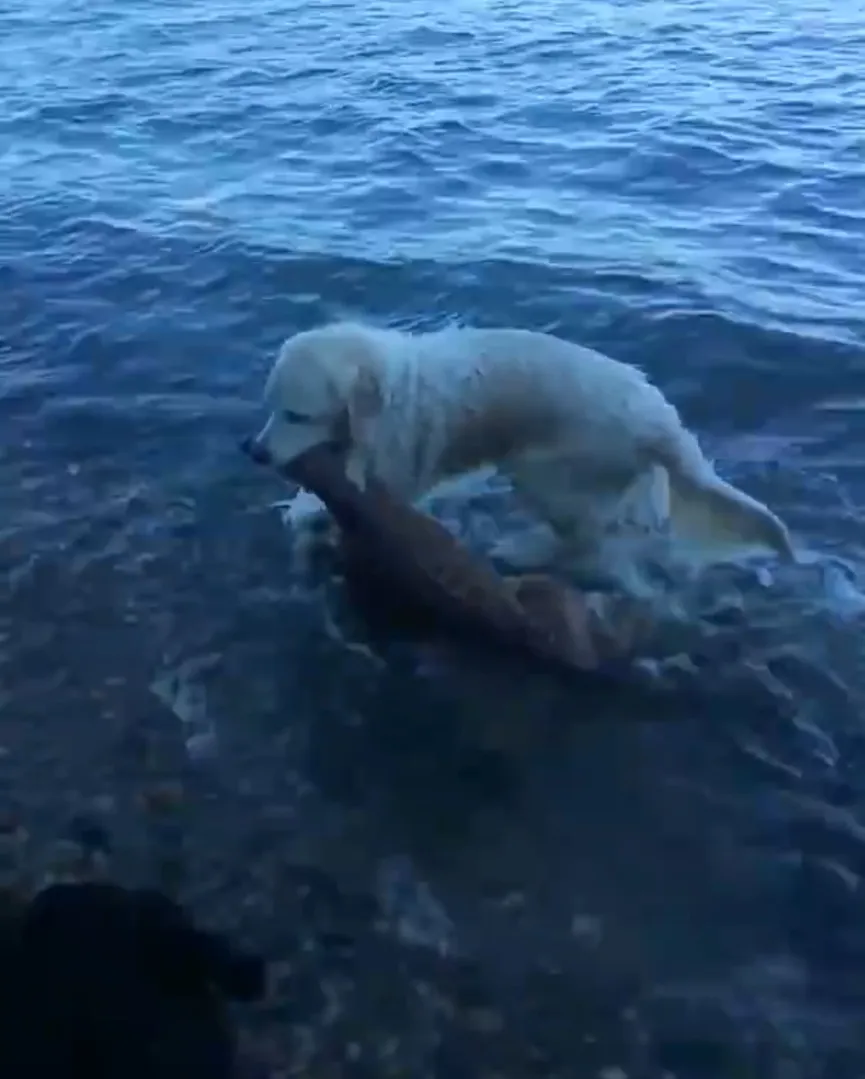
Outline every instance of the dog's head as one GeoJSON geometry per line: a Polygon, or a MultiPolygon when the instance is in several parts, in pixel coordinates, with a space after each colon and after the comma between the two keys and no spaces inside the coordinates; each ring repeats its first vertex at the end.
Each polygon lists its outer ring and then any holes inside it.
{"type": "Polygon", "coordinates": [[[348,452],[365,441],[367,426],[381,410],[383,399],[384,353],[377,331],[354,324],[339,323],[296,334],[283,344],[265,387],[265,402],[272,415],[254,441],[254,449],[277,466],[284,466],[315,445],[331,442],[348,452]]]}

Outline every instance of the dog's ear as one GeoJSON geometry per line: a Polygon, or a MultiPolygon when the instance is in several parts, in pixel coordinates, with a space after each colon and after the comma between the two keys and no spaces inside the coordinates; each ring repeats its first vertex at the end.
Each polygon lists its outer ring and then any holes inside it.
{"type": "Polygon", "coordinates": [[[381,412],[384,402],[381,386],[375,372],[366,367],[361,367],[358,371],[349,395],[347,403],[348,420],[352,442],[356,444],[363,443],[368,426],[381,412]]]}

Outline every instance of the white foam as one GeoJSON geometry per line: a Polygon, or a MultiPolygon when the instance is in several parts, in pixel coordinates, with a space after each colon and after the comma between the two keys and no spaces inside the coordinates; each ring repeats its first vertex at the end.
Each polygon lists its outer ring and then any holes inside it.
{"type": "Polygon", "coordinates": [[[443,955],[452,954],[456,949],[455,928],[443,905],[434,895],[429,885],[417,876],[410,858],[402,854],[385,858],[379,865],[377,875],[377,893],[392,930],[402,942],[432,949],[443,955]]]}
{"type": "Polygon", "coordinates": [[[493,546],[491,552],[492,557],[499,559],[518,570],[537,570],[549,568],[553,565],[559,550],[559,543],[551,528],[543,525],[538,525],[518,531],[510,532],[499,537],[493,546]]]}
{"type": "Polygon", "coordinates": [[[217,731],[208,710],[205,686],[197,678],[205,669],[212,666],[218,657],[210,655],[194,658],[180,664],[176,668],[161,671],[150,685],[151,692],[175,714],[182,728],[185,747],[191,760],[198,761],[214,756],[218,748],[217,731]]]}
{"type": "Polygon", "coordinates": [[[272,503],[271,507],[279,512],[284,525],[298,527],[307,524],[316,517],[327,512],[325,506],[319,498],[311,492],[301,489],[292,498],[272,503]]]}

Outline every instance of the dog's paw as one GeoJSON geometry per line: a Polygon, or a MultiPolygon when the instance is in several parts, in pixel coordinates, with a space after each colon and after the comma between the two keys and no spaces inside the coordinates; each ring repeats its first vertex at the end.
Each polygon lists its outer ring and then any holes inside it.
{"type": "Polygon", "coordinates": [[[282,519],[284,525],[297,528],[314,530],[319,519],[328,517],[325,506],[317,496],[305,490],[301,489],[290,499],[273,503],[271,507],[278,511],[282,519]]]}

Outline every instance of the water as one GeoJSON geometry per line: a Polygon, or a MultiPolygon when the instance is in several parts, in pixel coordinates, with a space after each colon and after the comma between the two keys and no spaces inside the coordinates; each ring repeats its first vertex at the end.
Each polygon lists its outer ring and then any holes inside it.
{"type": "MultiPolygon", "coordinates": [[[[0,360],[3,603],[0,735],[2,791],[41,842],[82,806],[114,815],[121,871],[146,876],[146,844],[134,797],[154,775],[184,783],[188,898],[289,962],[277,1003],[251,1023],[273,1052],[339,1062],[337,1073],[593,1074],[615,1065],[637,1074],[861,1075],[863,815],[860,630],[865,480],[864,239],[865,7],[852,3],[657,2],[381,4],[26,2],[0,11],[0,360]],[[602,723],[526,737],[558,703],[478,671],[415,679],[396,655],[387,671],[346,634],[333,592],[291,568],[286,537],[268,503],[281,492],[239,457],[235,442],[258,422],[258,396],[276,344],[288,333],[343,314],[423,328],[449,320],[550,329],[644,366],[680,406],[729,475],[784,514],[812,562],[763,586],[746,580],[747,603],[730,633],[744,651],[741,703],[708,721],[639,726],[602,723]]],[[[473,528],[502,527],[493,494],[480,493],[473,528]]]]}

